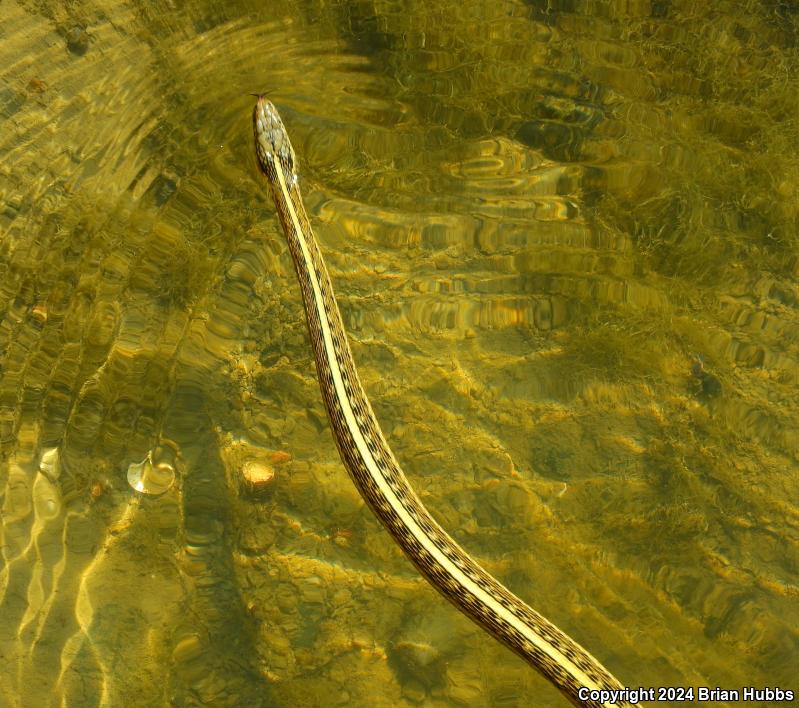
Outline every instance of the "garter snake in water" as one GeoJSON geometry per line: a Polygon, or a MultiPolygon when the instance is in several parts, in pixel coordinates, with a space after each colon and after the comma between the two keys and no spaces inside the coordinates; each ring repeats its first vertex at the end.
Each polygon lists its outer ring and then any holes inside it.
{"type": "Polygon", "coordinates": [[[592,655],[507,589],[479,565],[439,526],[413,491],[385,439],[357,373],[325,263],[314,236],[299,189],[296,157],[282,121],[273,104],[261,95],[252,113],[258,166],[267,179],[297,273],[322,394],[340,456],[361,495],[421,574],[444,596],[479,625],[527,661],[576,705],[597,706],[611,703],[611,699],[598,691],[612,691],[617,698],[612,705],[632,705],[624,699],[622,685],[592,655]]]}

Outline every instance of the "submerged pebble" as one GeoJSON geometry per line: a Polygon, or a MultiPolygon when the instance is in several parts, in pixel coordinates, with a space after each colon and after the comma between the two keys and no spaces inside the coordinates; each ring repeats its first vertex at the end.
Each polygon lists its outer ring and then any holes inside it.
{"type": "Polygon", "coordinates": [[[172,486],[176,478],[175,465],[177,452],[170,444],[159,444],[150,451],[141,463],[132,463],[128,468],[127,477],[128,482],[133,489],[141,493],[156,496],[164,493],[172,486]]]}
{"type": "Polygon", "coordinates": [[[406,641],[399,641],[389,649],[389,662],[401,681],[404,685],[416,683],[428,690],[445,684],[446,660],[437,648],[424,642],[406,641]]]}
{"type": "Polygon", "coordinates": [[[85,28],[78,25],[75,25],[64,31],[64,36],[67,48],[72,54],[79,56],[83,56],[88,50],[90,42],[90,37],[85,28]]]}
{"type": "Polygon", "coordinates": [[[61,470],[60,453],[58,448],[48,448],[42,451],[39,464],[39,471],[52,482],[56,481],[60,475],[61,470]]]}
{"type": "Polygon", "coordinates": [[[277,478],[277,468],[287,465],[292,461],[292,454],[282,450],[267,451],[261,446],[253,443],[243,438],[235,438],[230,435],[222,435],[220,441],[220,453],[229,478],[233,484],[237,484],[242,494],[252,498],[258,498],[273,492],[277,478]]]}
{"type": "Polygon", "coordinates": [[[43,474],[38,474],[33,485],[33,502],[37,517],[44,520],[55,518],[60,514],[62,505],[60,493],[56,484],[43,474]]]}
{"type": "Polygon", "coordinates": [[[243,491],[253,496],[261,496],[270,490],[275,480],[275,470],[271,465],[261,460],[252,459],[245,462],[242,467],[241,476],[241,482],[243,491]]]}

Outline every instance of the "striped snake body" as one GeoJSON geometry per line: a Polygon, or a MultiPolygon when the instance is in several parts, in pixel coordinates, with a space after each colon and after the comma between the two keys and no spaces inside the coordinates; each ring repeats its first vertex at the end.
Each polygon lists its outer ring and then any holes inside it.
{"type": "MultiPolygon", "coordinates": [[[[530,663],[577,705],[600,706],[606,703],[577,696],[580,689],[619,691],[623,686],[588,652],[502,585],[471,558],[433,519],[409,484],[386,441],[358,377],[329,275],[312,231],[299,190],[295,155],[281,118],[271,102],[260,96],[252,114],[258,167],[268,181],[299,280],[321,390],[339,453],[359,492],[414,565],[441,594],[483,628],[530,663]]],[[[619,699],[613,705],[631,705],[619,699]]]]}

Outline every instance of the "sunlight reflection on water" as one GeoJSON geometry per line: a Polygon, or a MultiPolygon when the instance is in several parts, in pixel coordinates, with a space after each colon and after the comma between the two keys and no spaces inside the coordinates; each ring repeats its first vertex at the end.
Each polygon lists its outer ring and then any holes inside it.
{"type": "Polygon", "coordinates": [[[0,675],[0,702],[10,705],[123,705],[135,694],[146,705],[527,705],[563,703],[527,665],[487,638],[424,584],[361,502],[338,459],[321,404],[291,262],[252,157],[249,93],[267,91],[281,110],[299,156],[302,189],[333,278],[364,383],[394,451],[435,517],[494,574],[633,685],[792,686],[797,658],[797,302],[797,19],[787,3],[553,2],[394,3],[288,1],[272,3],[90,5],[79,10],[5,2],[0,91],[0,651],[13,669],[0,675]],[[167,444],[170,471],[153,498],[133,492],[127,474],[167,444]]]}

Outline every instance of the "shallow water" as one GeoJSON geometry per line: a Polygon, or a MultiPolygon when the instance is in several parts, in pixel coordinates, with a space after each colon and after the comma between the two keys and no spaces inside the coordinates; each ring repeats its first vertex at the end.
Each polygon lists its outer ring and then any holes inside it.
{"type": "Polygon", "coordinates": [[[481,632],[426,585],[364,506],[339,461],[319,395],[290,257],[253,157],[249,93],[267,92],[281,110],[299,156],[301,187],[333,279],[364,383],[394,451],[434,517],[498,578],[591,651],[629,686],[799,687],[799,509],[799,251],[796,234],[799,209],[799,15],[793,3],[769,1],[592,0],[417,2],[290,0],[266,3],[33,3],[9,0],[0,5],[0,653],[0,704],[12,706],[301,705],[560,706],[566,701],[523,662],[481,632]]]}

